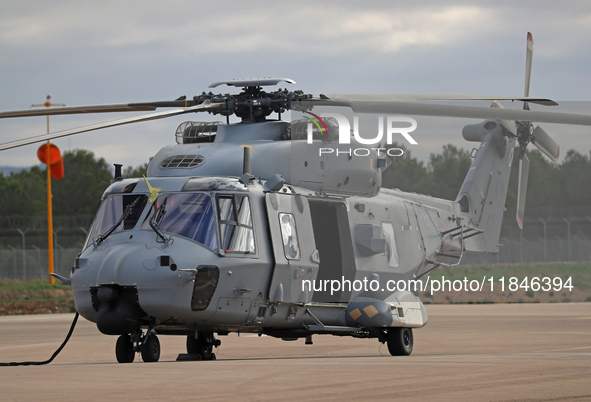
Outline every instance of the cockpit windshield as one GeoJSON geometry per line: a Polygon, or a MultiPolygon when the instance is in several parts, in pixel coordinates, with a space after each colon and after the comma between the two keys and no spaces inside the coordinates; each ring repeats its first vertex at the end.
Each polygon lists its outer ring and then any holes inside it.
{"type": "Polygon", "coordinates": [[[161,193],[153,203],[149,204],[147,195],[131,194],[111,194],[102,201],[90,231],[85,247],[92,244],[99,245],[114,233],[135,228],[144,210],[148,209],[142,219],[141,229],[155,231],[161,241],[167,241],[169,235],[177,235],[193,240],[213,250],[219,249],[226,253],[251,254],[256,252],[254,231],[248,195],[227,193],[177,192],[173,193],[161,193]]]}
{"type": "MultiPolygon", "coordinates": [[[[209,195],[202,193],[176,193],[172,194],[163,194],[158,197],[154,204],[155,210],[150,212],[150,216],[157,210],[161,208],[165,208],[165,213],[161,213],[159,221],[155,222],[159,230],[179,235],[196,241],[211,249],[215,249],[218,247],[217,242],[213,204],[209,195]]],[[[142,229],[150,229],[149,218],[142,225],[142,229]]]]}

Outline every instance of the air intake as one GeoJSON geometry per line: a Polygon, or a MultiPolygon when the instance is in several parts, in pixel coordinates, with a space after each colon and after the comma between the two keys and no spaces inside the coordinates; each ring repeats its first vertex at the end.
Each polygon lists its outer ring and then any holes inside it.
{"type": "Polygon", "coordinates": [[[204,156],[198,155],[175,155],[177,156],[172,156],[165,159],[159,164],[163,168],[192,168],[201,165],[205,160],[204,156]]]}

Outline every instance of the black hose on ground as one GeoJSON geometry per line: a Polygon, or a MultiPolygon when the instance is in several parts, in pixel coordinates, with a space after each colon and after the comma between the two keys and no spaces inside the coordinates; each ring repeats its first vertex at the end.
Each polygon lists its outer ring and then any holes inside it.
{"type": "Polygon", "coordinates": [[[43,365],[51,363],[54,359],[61,351],[65,346],[69,340],[72,334],[76,324],[79,316],[79,312],[76,312],[74,319],[72,323],[69,331],[65,339],[61,345],[48,360],[43,361],[39,362],[20,362],[0,363],[0,366],[18,366],[39,365],[43,365]]]}

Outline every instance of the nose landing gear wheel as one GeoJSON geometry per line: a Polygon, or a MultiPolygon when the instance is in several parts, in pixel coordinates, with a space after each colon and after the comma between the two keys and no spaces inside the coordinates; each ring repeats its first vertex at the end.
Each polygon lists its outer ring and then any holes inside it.
{"type": "Polygon", "coordinates": [[[412,329],[410,328],[396,327],[388,328],[387,335],[387,343],[388,349],[391,355],[394,356],[411,355],[413,348],[413,342],[414,344],[412,329]]]}
{"type": "Polygon", "coordinates": [[[116,345],[116,358],[119,363],[129,363],[133,362],[135,355],[134,346],[131,340],[131,336],[129,334],[125,334],[120,336],[117,340],[116,345]]]}
{"type": "Polygon", "coordinates": [[[147,334],[142,344],[141,349],[142,360],[145,362],[158,362],[160,355],[160,344],[158,339],[156,335],[152,334],[147,334]]]}

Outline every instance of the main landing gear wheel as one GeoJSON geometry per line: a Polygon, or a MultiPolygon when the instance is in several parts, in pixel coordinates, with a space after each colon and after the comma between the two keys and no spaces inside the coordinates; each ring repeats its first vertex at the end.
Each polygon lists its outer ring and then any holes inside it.
{"type": "Polygon", "coordinates": [[[130,363],[134,361],[135,353],[137,352],[141,352],[142,360],[145,362],[158,362],[160,355],[160,344],[156,334],[148,332],[144,337],[139,331],[132,334],[125,334],[120,336],[117,340],[115,349],[117,361],[120,363],[130,363]]]}
{"type": "Polygon", "coordinates": [[[142,360],[145,362],[158,362],[160,355],[160,344],[158,339],[156,335],[152,334],[147,334],[141,346],[141,350],[142,360]]]}
{"type": "Polygon", "coordinates": [[[135,355],[134,345],[131,340],[131,336],[129,334],[125,334],[120,336],[117,340],[116,345],[116,358],[119,363],[129,363],[133,362],[135,355]]]}
{"type": "Polygon", "coordinates": [[[411,328],[397,327],[388,328],[387,335],[387,344],[389,352],[393,356],[402,356],[411,355],[413,348],[413,334],[411,328]]]}
{"type": "Polygon", "coordinates": [[[192,335],[188,335],[186,343],[187,351],[188,354],[193,356],[197,355],[203,360],[215,360],[216,356],[212,348],[217,347],[221,344],[220,340],[216,339],[213,335],[213,333],[204,333],[200,332],[197,339],[192,335]]]}

